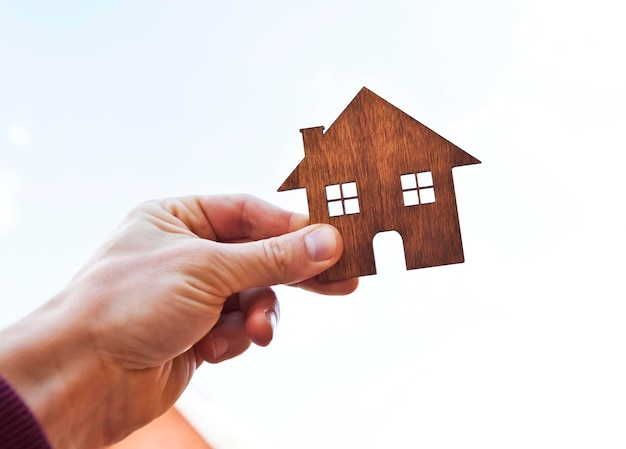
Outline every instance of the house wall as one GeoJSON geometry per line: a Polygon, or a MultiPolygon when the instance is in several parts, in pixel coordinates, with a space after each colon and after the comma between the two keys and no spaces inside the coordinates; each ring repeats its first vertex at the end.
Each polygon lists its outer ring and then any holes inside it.
{"type": "Polygon", "coordinates": [[[451,169],[438,171],[433,171],[433,183],[435,187],[435,203],[405,207],[403,203],[399,175],[393,194],[388,196],[386,209],[393,207],[397,210],[386,215],[385,220],[372,219],[368,207],[374,201],[380,201],[384,195],[378,187],[363,195],[362,213],[337,217],[324,218],[338,228],[344,238],[345,253],[354,257],[343,257],[334,267],[322,274],[322,280],[341,279],[342,273],[349,272],[365,275],[376,274],[376,268],[372,242],[377,233],[393,230],[400,234],[404,243],[405,257],[407,269],[413,269],[464,262],[464,258],[451,169]]]}
{"type": "Polygon", "coordinates": [[[443,170],[434,169],[432,174],[436,202],[429,204],[404,207],[402,218],[396,225],[398,232],[403,236],[407,269],[422,268],[464,262],[464,257],[451,169],[443,170]]]}
{"type": "MultiPolygon", "coordinates": [[[[383,128],[372,126],[372,131],[364,130],[366,138],[352,139],[347,131],[333,133],[329,131],[325,136],[325,145],[346,149],[332,159],[327,170],[321,170],[308,180],[311,184],[307,189],[312,222],[327,222],[337,227],[344,237],[345,253],[350,257],[344,257],[333,267],[321,275],[322,280],[344,279],[347,273],[357,276],[375,274],[376,270],[372,242],[376,233],[392,230],[398,231],[403,238],[407,268],[412,269],[462,262],[464,258],[453,182],[451,153],[455,149],[448,146],[448,142],[428,130],[422,135],[422,129],[406,123],[408,130],[402,134],[403,138],[394,142],[387,141],[383,128]],[[325,185],[356,181],[360,208],[360,214],[329,217],[325,195],[325,185]],[[399,175],[431,170],[435,192],[435,203],[405,207],[399,175]],[[385,151],[377,151],[377,147],[392,147],[385,151]]],[[[318,162],[313,157],[312,162],[322,164],[318,162]]]]}

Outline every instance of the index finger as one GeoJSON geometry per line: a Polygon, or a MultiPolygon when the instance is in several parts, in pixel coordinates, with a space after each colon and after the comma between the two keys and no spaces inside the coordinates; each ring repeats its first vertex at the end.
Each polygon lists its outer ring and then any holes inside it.
{"type": "Polygon", "coordinates": [[[309,224],[309,218],[304,215],[285,210],[253,196],[244,194],[228,195],[194,196],[162,200],[162,205],[167,211],[180,220],[192,232],[202,238],[223,242],[239,242],[259,240],[280,235],[300,229],[309,224]]]}

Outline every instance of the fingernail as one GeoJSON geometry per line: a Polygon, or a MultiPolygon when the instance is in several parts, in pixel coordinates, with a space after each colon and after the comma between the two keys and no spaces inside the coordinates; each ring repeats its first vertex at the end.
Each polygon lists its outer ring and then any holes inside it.
{"type": "Polygon", "coordinates": [[[305,245],[310,256],[313,261],[323,261],[331,258],[335,255],[337,246],[335,234],[328,226],[320,226],[305,236],[305,245]]]}
{"type": "Polygon", "coordinates": [[[213,352],[213,359],[217,359],[224,355],[228,349],[228,341],[226,338],[217,336],[219,337],[212,337],[211,341],[213,352]]]}
{"type": "Polygon", "coordinates": [[[277,315],[272,311],[266,311],[265,314],[273,330],[276,328],[277,324],[277,315]]]}

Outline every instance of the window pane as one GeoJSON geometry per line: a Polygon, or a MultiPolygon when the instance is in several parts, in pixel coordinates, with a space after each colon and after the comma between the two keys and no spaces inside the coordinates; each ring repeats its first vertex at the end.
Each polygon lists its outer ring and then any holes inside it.
{"type": "Polygon", "coordinates": [[[419,193],[420,199],[422,204],[434,203],[435,201],[434,188],[430,187],[432,188],[420,189],[419,193]]]}
{"type": "Polygon", "coordinates": [[[406,175],[401,175],[401,182],[402,188],[403,190],[416,189],[417,187],[416,181],[415,174],[404,174],[406,175]]]}
{"type": "Polygon", "coordinates": [[[348,199],[344,201],[345,213],[348,214],[355,214],[360,212],[359,207],[358,199],[356,198],[351,198],[353,199],[348,199]]]}
{"type": "Polygon", "coordinates": [[[333,200],[340,199],[341,197],[340,186],[337,184],[333,185],[330,185],[326,186],[326,194],[327,200],[333,200]]]}
{"type": "Polygon", "coordinates": [[[328,206],[329,216],[331,217],[343,215],[342,201],[340,200],[338,201],[332,201],[328,202],[328,206]]]}
{"type": "Polygon", "coordinates": [[[357,195],[356,182],[349,182],[351,183],[346,183],[342,184],[342,187],[343,197],[346,198],[356,197],[357,195]]]}
{"type": "Polygon", "coordinates": [[[417,190],[409,190],[403,192],[404,201],[404,205],[407,206],[411,206],[419,204],[418,196],[417,194],[417,190]]]}
{"type": "Polygon", "coordinates": [[[433,186],[433,182],[432,175],[431,171],[425,171],[427,172],[423,172],[417,173],[417,183],[419,187],[428,187],[433,186]]]}

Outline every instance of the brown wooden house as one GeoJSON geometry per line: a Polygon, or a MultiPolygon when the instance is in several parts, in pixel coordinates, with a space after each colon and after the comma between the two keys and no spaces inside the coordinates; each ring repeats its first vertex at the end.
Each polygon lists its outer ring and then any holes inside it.
{"type": "Polygon", "coordinates": [[[302,129],[305,157],[280,187],[279,191],[306,188],[311,223],[329,223],[338,228],[344,239],[344,254],[338,263],[320,276],[321,280],[336,280],[376,273],[372,242],[375,235],[383,231],[396,230],[403,238],[407,269],[412,269],[464,262],[464,257],[452,173],[452,167],[481,163],[481,162],[369,90],[363,88],[325,133],[323,127],[302,129]]]}

